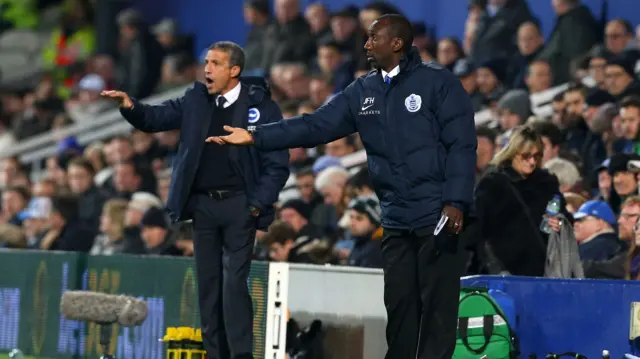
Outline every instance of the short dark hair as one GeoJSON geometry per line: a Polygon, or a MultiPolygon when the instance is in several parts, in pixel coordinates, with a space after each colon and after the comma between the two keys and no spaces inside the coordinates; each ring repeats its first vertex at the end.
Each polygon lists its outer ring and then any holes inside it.
{"type": "Polygon", "coordinates": [[[373,185],[367,168],[363,166],[349,181],[350,185],[357,189],[361,189],[367,187],[373,190],[373,185]]]}
{"type": "Polygon", "coordinates": [[[624,28],[627,34],[632,34],[634,33],[634,29],[632,24],[628,21],[626,19],[620,18],[616,18],[611,20],[610,19],[609,23],[613,23],[616,22],[622,25],[624,28]]]}
{"type": "Polygon", "coordinates": [[[283,245],[289,240],[295,240],[297,237],[295,230],[286,222],[280,220],[276,220],[269,226],[268,231],[263,238],[263,243],[268,246],[274,244],[278,244],[283,245]]]}
{"type": "Polygon", "coordinates": [[[579,92],[586,98],[588,88],[583,85],[579,83],[571,83],[565,92],[564,91],[565,94],[571,92],[579,92]]]}
{"type": "Polygon", "coordinates": [[[30,192],[28,188],[24,186],[10,186],[4,191],[7,192],[14,192],[21,196],[25,201],[29,201],[31,197],[31,196],[30,192]]]}
{"type": "Polygon", "coordinates": [[[624,108],[633,107],[639,109],[640,109],[640,97],[633,95],[632,96],[628,96],[622,99],[620,103],[620,108],[624,108]]]}
{"type": "Polygon", "coordinates": [[[406,53],[411,49],[413,42],[413,29],[411,24],[409,20],[405,17],[399,14],[387,14],[380,17],[377,21],[381,22],[385,22],[388,24],[390,36],[397,38],[403,39],[403,52],[406,53]]]}
{"type": "Polygon", "coordinates": [[[233,42],[229,41],[220,41],[211,45],[207,50],[219,50],[224,52],[228,54],[229,58],[229,64],[231,67],[236,66],[240,67],[240,74],[243,70],[245,65],[245,55],[243,49],[237,44],[233,42]]]}
{"type": "Polygon", "coordinates": [[[532,125],[532,128],[542,137],[547,137],[553,146],[560,146],[563,142],[563,137],[562,132],[558,126],[550,122],[537,122],[532,125]]]}
{"type": "Polygon", "coordinates": [[[69,163],[67,167],[70,168],[68,167],[74,166],[82,168],[86,171],[93,176],[94,174],[95,176],[95,169],[89,160],[83,157],[77,157],[72,160],[69,163]]]}
{"type": "Polygon", "coordinates": [[[493,144],[495,144],[497,136],[497,135],[496,131],[492,129],[485,126],[481,126],[476,128],[476,136],[479,137],[486,138],[493,144]]]}

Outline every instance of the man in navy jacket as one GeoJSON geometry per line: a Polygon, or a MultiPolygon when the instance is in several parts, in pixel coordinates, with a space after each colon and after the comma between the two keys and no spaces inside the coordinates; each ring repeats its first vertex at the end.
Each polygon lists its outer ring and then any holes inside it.
{"type": "Polygon", "coordinates": [[[365,47],[369,59],[377,69],[356,80],[327,104],[312,114],[249,129],[225,128],[229,135],[208,137],[209,142],[243,145],[250,144],[263,150],[313,146],[332,141],[358,131],[367,152],[369,170],[374,188],[381,202],[384,235],[382,246],[385,280],[385,301],[388,317],[387,331],[388,359],[407,358],[451,358],[455,345],[460,271],[456,254],[456,237],[462,227],[463,216],[472,204],[476,157],[476,136],[471,101],[458,79],[448,71],[435,64],[422,62],[416,49],[412,47],[411,25],[403,16],[386,14],[371,25],[365,47]],[[440,218],[447,216],[446,229],[436,235],[435,229],[440,218]]]}
{"type": "Polygon", "coordinates": [[[120,91],[106,91],[103,95],[120,101],[121,114],[136,128],[147,133],[181,129],[179,151],[175,159],[167,207],[170,216],[174,222],[193,219],[195,254],[204,345],[210,358],[252,358],[252,304],[247,285],[256,229],[266,229],[274,217],[273,205],[288,178],[288,151],[284,150],[266,152],[253,147],[226,147],[205,143],[205,137],[223,133],[224,125],[242,128],[254,125],[279,121],[282,117],[279,108],[270,98],[266,88],[244,84],[238,79],[244,65],[244,52],[238,45],[230,42],[218,42],[210,47],[205,60],[205,84],[197,83],[180,98],[154,106],[144,105],[120,91]]]}

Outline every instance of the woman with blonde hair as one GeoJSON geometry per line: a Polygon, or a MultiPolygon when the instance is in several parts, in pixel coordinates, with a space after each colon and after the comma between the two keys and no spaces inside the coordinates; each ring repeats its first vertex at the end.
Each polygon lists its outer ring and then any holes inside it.
{"type": "Polygon", "coordinates": [[[104,204],[102,214],[100,218],[100,234],[98,235],[90,252],[91,255],[133,254],[140,254],[144,253],[144,248],[140,247],[128,242],[124,236],[125,222],[125,216],[128,206],[128,201],[120,199],[111,199],[104,204]]]}
{"type": "Polygon", "coordinates": [[[539,228],[548,203],[554,196],[560,194],[557,178],[541,168],[543,145],[540,135],[528,126],[521,126],[514,129],[508,143],[492,160],[491,167],[479,181],[476,190],[476,211],[478,224],[474,227],[474,235],[485,240],[489,255],[485,260],[492,261],[484,267],[499,267],[498,272],[507,272],[515,275],[542,276],[545,268],[547,236],[539,228]]]}

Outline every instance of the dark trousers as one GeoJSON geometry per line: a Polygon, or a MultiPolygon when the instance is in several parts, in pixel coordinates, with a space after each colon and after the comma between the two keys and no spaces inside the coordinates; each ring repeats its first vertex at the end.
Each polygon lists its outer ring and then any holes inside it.
{"type": "Polygon", "coordinates": [[[256,219],[250,215],[245,194],[239,194],[229,198],[218,200],[205,195],[192,195],[190,206],[193,214],[195,259],[197,271],[199,303],[201,318],[203,343],[209,357],[214,359],[245,358],[252,358],[253,326],[252,303],[247,284],[254,244],[256,219]]]}
{"type": "Polygon", "coordinates": [[[381,246],[384,265],[384,298],[388,319],[386,333],[388,349],[385,359],[450,359],[454,353],[457,327],[458,302],[462,262],[457,250],[457,238],[442,233],[434,238],[432,227],[410,232],[397,230],[385,229],[381,246]]]}

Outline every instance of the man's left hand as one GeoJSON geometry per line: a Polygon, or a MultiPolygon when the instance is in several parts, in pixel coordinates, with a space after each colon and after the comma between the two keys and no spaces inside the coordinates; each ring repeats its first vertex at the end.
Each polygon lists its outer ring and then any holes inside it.
{"type": "Polygon", "coordinates": [[[448,216],[447,227],[447,231],[451,234],[458,234],[461,232],[463,224],[463,212],[459,209],[453,206],[449,205],[445,205],[442,211],[444,215],[448,216]]]}

